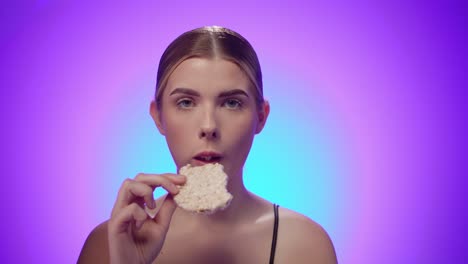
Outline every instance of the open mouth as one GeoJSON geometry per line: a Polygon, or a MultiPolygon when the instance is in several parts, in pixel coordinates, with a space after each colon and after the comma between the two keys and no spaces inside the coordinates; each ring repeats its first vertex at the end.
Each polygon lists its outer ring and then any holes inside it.
{"type": "Polygon", "coordinates": [[[222,157],[219,154],[215,153],[201,153],[194,157],[194,159],[200,161],[204,163],[215,163],[220,161],[222,157]]]}

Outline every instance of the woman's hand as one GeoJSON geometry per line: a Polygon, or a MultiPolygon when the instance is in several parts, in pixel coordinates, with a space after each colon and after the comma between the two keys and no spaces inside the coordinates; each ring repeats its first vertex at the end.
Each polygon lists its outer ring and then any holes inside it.
{"type": "Polygon", "coordinates": [[[179,191],[176,185],[184,184],[186,180],[184,176],[173,174],[138,174],[134,180],[128,179],[124,181],[119,191],[116,203],[113,208],[111,217],[108,223],[108,237],[110,256],[110,263],[114,264],[119,263],[151,263],[158,255],[163,245],[169,226],[172,216],[176,208],[176,205],[172,197],[179,191]],[[153,196],[153,192],[156,187],[161,187],[168,191],[168,194],[157,214],[154,219],[150,218],[144,210],[145,203],[151,210],[156,207],[153,196]]]}

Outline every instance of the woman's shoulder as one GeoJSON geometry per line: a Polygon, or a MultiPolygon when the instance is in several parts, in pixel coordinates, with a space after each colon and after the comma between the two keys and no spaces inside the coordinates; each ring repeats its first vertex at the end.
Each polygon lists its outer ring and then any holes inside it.
{"type": "Polygon", "coordinates": [[[97,226],[91,231],[86,240],[80,253],[77,263],[108,263],[108,250],[107,227],[108,221],[105,221],[97,226]]]}
{"type": "Polygon", "coordinates": [[[311,259],[319,263],[336,263],[336,255],[333,244],[328,234],[322,226],[308,217],[292,210],[286,208],[280,207],[279,212],[278,243],[276,249],[277,263],[310,263],[311,259]]]}
{"type": "Polygon", "coordinates": [[[292,228],[297,229],[303,231],[307,231],[315,233],[319,235],[326,235],[326,233],[322,226],[313,220],[306,216],[302,214],[287,208],[279,206],[278,208],[279,212],[279,218],[283,227],[290,229],[292,228]]]}

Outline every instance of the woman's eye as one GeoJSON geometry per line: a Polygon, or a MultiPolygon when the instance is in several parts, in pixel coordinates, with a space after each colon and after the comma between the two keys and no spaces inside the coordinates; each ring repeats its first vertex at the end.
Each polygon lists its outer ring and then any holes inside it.
{"type": "Polygon", "coordinates": [[[194,103],[192,100],[188,99],[182,99],[178,101],[177,102],[177,106],[180,108],[188,108],[193,107],[194,103]]]}
{"type": "Polygon", "coordinates": [[[238,109],[242,107],[242,103],[238,100],[234,99],[230,99],[226,100],[224,104],[227,108],[232,109],[238,109]]]}

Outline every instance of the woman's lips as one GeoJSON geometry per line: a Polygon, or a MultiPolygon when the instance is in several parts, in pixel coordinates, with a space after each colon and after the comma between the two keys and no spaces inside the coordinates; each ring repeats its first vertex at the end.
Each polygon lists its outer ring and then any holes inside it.
{"type": "Polygon", "coordinates": [[[213,163],[220,163],[221,159],[220,157],[218,158],[213,158],[210,160],[206,160],[197,158],[193,158],[191,164],[193,166],[202,166],[206,164],[213,163]]]}
{"type": "Polygon", "coordinates": [[[222,158],[222,154],[216,151],[210,150],[206,150],[200,152],[192,158],[193,162],[192,163],[193,166],[200,166],[211,163],[218,163],[220,162],[222,158]]]}

